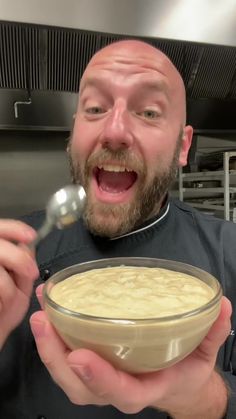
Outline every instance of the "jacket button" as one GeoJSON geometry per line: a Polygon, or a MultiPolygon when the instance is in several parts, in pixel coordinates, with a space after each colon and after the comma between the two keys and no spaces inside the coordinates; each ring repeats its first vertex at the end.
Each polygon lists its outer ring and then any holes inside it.
{"type": "Polygon", "coordinates": [[[46,417],[41,415],[37,416],[37,419],[46,419],[46,417]]]}
{"type": "Polygon", "coordinates": [[[50,270],[46,269],[45,270],[41,270],[40,273],[40,277],[42,281],[46,281],[51,275],[51,274],[50,270]]]}

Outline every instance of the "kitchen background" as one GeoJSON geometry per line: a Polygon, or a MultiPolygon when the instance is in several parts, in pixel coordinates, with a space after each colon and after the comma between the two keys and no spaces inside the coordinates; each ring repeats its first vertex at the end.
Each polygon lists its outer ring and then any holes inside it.
{"type": "Polygon", "coordinates": [[[225,151],[236,151],[236,1],[154,0],[87,0],[51,1],[22,0],[18,7],[13,0],[0,0],[0,217],[16,217],[36,209],[43,208],[50,194],[70,181],[67,159],[65,149],[72,125],[72,118],[75,111],[80,78],[84,68],[95,51],[115,40],[133,37],[146,40],[166,53],[173,61],[183,76],[187,93],[188,122],[194,126],[194,140],[188,167],[184,170],[195,174],[195,178],[185,178],[179,190],[179,181],[174,186],[172,194],[186,200],[191,198],[191,204],[217,216],[228,218],[225,209],[228,205],[229,218],[233,219],[236,199],[236,154],[230,155],[230,172],[223,166],[225,151]]]}

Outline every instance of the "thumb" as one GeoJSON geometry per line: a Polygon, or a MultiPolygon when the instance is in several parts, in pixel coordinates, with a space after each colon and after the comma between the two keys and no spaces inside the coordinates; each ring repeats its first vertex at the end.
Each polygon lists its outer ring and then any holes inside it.
{"type": "Polygon", "coordinates": [[[44,306],[43,308],[43,290],[44,284],[39,284],[41,285],[37,286],[36,291],[35,290],[37,298],[39,302],[41,308],[43,311],[44,306]]]}
{"type": "Polygon", "coordinates": [[[204,357],[212,359],[212,357],[215,357],[220,347],[228,337],[230,333],[231,327],[231,323],[230,319],[232,312],[232,307],[230,301],[226,297],[222,297],[221,306],[221,310],[219,315],[205,338],[199,346],[198,349],[204,357]]]}

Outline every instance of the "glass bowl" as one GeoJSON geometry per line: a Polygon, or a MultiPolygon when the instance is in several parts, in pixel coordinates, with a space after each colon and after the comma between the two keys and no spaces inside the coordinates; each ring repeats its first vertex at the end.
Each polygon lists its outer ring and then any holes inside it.
{"type": "Polygon", "coordinates": [[[151,258],[127,257],[125,258],[110,258],[77,264],[58,272],[48,279],[43,289],[43,304],[49,319],[63,340],[70,349],[86,348],[95,352],[113,364],[117,368],[132,373],[139,373],[155,371],[168,367],[181,360],[193,351],[201,342],[218,316],[220,309],[220,302],[222,295],[222,289],[217,279],[210,274],[198,268],[180,262],[151,258]],[[119,318],[101,317],[72,311],[55,303],[50,297],[50,293],[55,284],[73,275],[99,268],[126,266],[163,268],[176,272],[180,272],[191,275],[201,280],[213,290],[213,295],[210,300],[199,308],[179,314],[175,314],[163,317],[143,318],[140,309],[140,318],[119,318]]]}

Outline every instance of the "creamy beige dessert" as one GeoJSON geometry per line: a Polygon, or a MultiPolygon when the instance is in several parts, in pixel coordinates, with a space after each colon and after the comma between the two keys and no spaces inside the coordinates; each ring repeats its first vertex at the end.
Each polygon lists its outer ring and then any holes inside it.
{"type": "Polygon", "coordinates": [[[190,275],[161,268],[135,267],[121,266],[116,267],[97,269],[74,275],[56,284],[50,291],[50,298],[60,305],[76,312],[102,317],[127,318],[133,319],[142,318],[163,317],[183,313],[198,308],[206,303],[214,297],[215,293],[209,286],[199,279],[190,275]]]}

